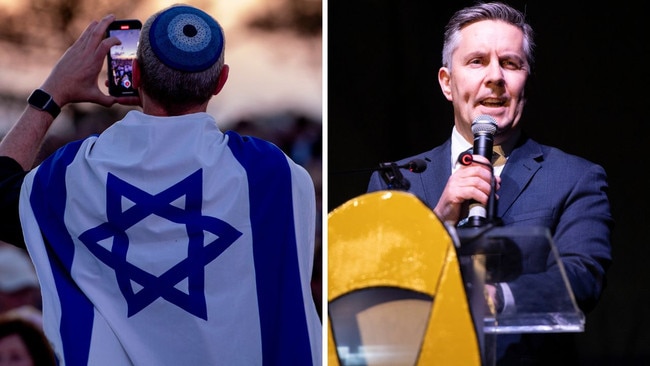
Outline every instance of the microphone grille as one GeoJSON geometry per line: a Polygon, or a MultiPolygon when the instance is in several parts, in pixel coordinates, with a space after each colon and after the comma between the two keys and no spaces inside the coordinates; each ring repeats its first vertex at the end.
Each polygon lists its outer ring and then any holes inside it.
{"type": "Polygon", "coordinates": [[[497,129],[497,122],[492,116],[488,115],[480,115],[473,120],[471,128],[474,135],[479,134],[486,133],[492,135],[494,135],[497,129]]]}

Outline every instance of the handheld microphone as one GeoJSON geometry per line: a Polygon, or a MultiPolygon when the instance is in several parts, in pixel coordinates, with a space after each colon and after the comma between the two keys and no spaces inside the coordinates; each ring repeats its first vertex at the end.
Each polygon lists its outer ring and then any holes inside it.
{"type": "MultiPolygon", "coordinates": [[[[474,137],[473,154],[484,156],[486,158],[491,162],[492,159],[494,136],[497,129],[497,123],[495,119],[488,115],[480,115],[474,119],[471,126],[474,137]]],[[[465,225],[474,227],[483,226],[487,221],[487,212],[485,206],[473,201],[469,205],[469,211],[468,220],[465,225]]]]}

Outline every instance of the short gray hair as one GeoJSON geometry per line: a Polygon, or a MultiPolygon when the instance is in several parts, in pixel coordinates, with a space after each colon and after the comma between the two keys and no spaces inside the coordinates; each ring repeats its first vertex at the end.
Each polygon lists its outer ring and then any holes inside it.
{"type": "Polygon", "coordinates": [[[534,33],[532,28],[526,21],[524,13],[505,4],[498,2],[491,2],[489,3],[479,3],[473,6],[462,9],[456,12],[450,19],[445,28],[442,56],[442,65],[445,67],[450,67],[453,52],[456,50],[460,41],[460,31],[465,27],[476,22],[484,20],[494,20],[503,21],[518,27],[523,33],[524,39],[523,46],[527,61],[530,66],[528,71],[530,74],[534,59],[534,33]]]}

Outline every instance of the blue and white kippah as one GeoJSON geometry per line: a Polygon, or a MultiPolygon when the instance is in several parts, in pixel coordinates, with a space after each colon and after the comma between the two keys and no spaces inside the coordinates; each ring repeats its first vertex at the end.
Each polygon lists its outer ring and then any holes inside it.
{"type": "Polygon", "coordinates": [[[191,72],[197,72],[205,70],[212,66],[219,58],[223,50],[224,44],[223,31],[219,24],[210,16],[201,10],[187,6],[174,6],[162,12],[153,22],[150,29],[149,38],[152,49],[156,56],[166,65],[177,70],[191,72]]]}

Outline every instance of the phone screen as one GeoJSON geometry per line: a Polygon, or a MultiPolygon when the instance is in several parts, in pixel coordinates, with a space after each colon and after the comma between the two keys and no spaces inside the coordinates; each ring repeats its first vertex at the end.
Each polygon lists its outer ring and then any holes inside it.
{"type": "Polygon", "coordinates": [[[112,46],[107,56],[109,88],[109,93],[114,96],[137,96],[137,90],[133,88],[132,79],[132,62],[135,57],[139,39],[141,27],[140,21],[136,20],[115,20],[109,27],[107,31],[107,36],[114,36],[120,39],[121,45],[112,46]]]}

